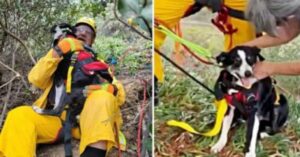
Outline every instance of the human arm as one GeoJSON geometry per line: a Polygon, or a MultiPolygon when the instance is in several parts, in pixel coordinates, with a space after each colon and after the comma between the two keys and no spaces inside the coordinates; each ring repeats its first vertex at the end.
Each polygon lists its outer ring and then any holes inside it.
{"type": "Polygon", "coordinates": [[[58,65],[62,59],[61,54],[65,54],[72,51],[82,50],[83,49],[82,42],[76,39],[70,38],[65,38],[59,42],[57,47],[59,48],[61,52],[59,53],[58,54],[57,49],[53,48],[49,50],[45,56],[40,59],[37,63],[31,70],[28,75],[28,79],[30,83],[31,83],[35,86],[41,89],[45,89],[49,85],[52,80],[52,76],[56,70],[58,65]]]}
{"type": "Polygon", "coordinates": [[[28,75],[28,79],[30,83],[31,83],[35,86],[41,89],[46,89],[52,80],[52,76],[57,68],[58,65],[62,58],[57,56],[52,56],[56,54],[57,53],[52,50],[54,49],[52,49],[43,57],[42,57],[30,71],[28,75]]]}
{"type": "Polygon", "coordinates": [[[254,76],[258,79],[262,79],[269,76],[276,75],[300,75],[300,61],[288,62],[274,62],[262,61],[264,62],[259,62],[255,64],[254,69],[254,76]]]}
{"type": "Polygon", "coordinates": [[[281,25],[277,27],[277,35],[275,36],[274,37],[267,34],[250,41],[243,44],[243,45],[250,46],[255,46],[260,48],[264,48],[269,47],[276,46],[288,43],[290,41],[296,37],[300,34],[300,22],[297,18],[293,17],[289,17],[291,18],[288,18],[286,22],[285,22],[281,25]]]}

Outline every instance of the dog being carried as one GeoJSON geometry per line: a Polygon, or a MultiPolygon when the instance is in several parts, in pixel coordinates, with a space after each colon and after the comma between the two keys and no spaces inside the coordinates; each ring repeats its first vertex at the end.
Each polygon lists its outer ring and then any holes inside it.
{"type": "Polygon", "coordinates": [[[259,53],[260,49],[255,47],[237,46],[228,53],[222,53],[217,57],[217,61],[224,69],[221,73],[215,85],[215,91],[216,97],[218,100],[225,98],[229,106],[228,111],[227,111],[222,123],[222,129],[220,137],[218,141],[211,149],[212,152],[216,153],[221,151],[227,143],[229,129],[242,119],[246,120],[247,127],[245,147],[244,150],[246,157],[255,157],[256,155],[255,151],[256,147],[257,139],[262,138],[268,135],[272,135],[278,132],[283,127],[287,120],[288,116],[288,108],[287,99],[282,94],[278,94],[271,78],[269,77],[262,80],[257,80],[253,75],[253,67],[256,62],[264,60],[264,59],[259,53]]]}
{"type": "MultiPolygon", "coordinates": [[[[84,45],[85,50],[77,52],[73,52],[63,55],[63,60],[59,64],[57,69],[54,75],[54,84],[48,97],[48,102],[52,108],[41,109],[34,106],[35,111],[41,114],[59,116],[67,105],[70,105],[71,108],[76,108],[80,112],[82,108],[85,100],[86,95],[84,94],[86,86],[97,84],[102,84],[107,82],[112,84],[113,78],[109,71],[109,67],[106,63],[99,61],[95,58],[95,54],[92,49],[88,45],[84,45]],[[71,90],[67,93],[67,84],[69,78],[71,81],[71,90]],[[67,76],[71,66],[73,67],[71,75],[67,76]]],[[[64,38],[69,37],[76,37],[74,33],[76,31],[75,28],[65,23],[61,23],[63,24],[56,25],[52,27],[51,32],[53,35],[53,42],[52,47],[56,48],[57,43],[64,38]]]]}

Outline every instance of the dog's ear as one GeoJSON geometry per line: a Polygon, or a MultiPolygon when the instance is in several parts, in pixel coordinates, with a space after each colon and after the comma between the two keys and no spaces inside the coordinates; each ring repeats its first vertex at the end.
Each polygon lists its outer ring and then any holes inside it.
{"type": "Polygon", "coordinates": [[[262,61],[266,60],[265,59],[259,52],[257,55],[259,60],[262,61]]]}
{"type": "Polygon", "coordinates": [[[219,100],[223,99],[225,95],[227,89],[226,84],[227,81],[228,83],[228,76],[230,76],[229,72],[226,70],[222,70],[220,73],[220,74],[215,84],[214,89],[214,94],[216,99],[219,100]]]}
{"type": "Polygon", "coordinates": [[[224,67],[228,61],[229,56],[228,53],[224,52],[221,52],[216,58],[217,64],[221,66],[222,67],[224,67]]]}
{"type": "Polygon", "coordinates": [[[251,47],[253,54],[254,52],[257,57],[258,57],[259,61],[264,61],[265,59],[264,58],[260,53],[261,49],[257,47],[251,47]]]}
{"type": "Polygon", "coordinates": [[[54,34],[56,30],[55,30],[58,25],[56,24],[52,26],[50,30],[50,33],[54,34]]]}
{"type": "Polygon", "coordinates": [[[67,23],[63,22],[58,25],[62,28],[71,28],[71,25],[67,23]]]}
{"type": "Polygon", "coordinates": [[[75,26],[71,26],[72,34],[72,35],[76,37],[75,33],[76,33],[77,30],[75,26]]]}
{"type": "Polygon", "coordinates": [[[256,53],[260,53],[261,49],[255,46],[250,48],[252,49],[252,51],[256,53]]]}

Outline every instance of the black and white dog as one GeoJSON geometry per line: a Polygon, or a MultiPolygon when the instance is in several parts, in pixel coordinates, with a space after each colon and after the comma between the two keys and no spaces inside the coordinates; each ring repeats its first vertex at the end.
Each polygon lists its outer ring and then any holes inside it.
{"type": "Polygon", "coordinates": [[[214,153],[220,152],[226,144],[228,139],[228,132],[232,126],[242,119],[246,120],[247,129],[246,136],[246,141],[244,151],[246,157],[255,157],[256,155],[255,151],[256,147],[257,139],[262,138],[268,135],[271,135],[278,132],[286,122],[288,117],[288,108],[287,99],[282,95],[277,93],[270,77],[257,81],[253,75],[253,67],[257,61],[263,61],[263,57],[259,54],[260,49],[253,47],[241,46],[237,46],[228,53],[222,53],[217,57],[217,61],[224,69],[221,73],[215,85],[215,90],[216,98],[219,99],[225,98],[229,104],[228,110],[222,122],[222,129],[220,137],[218,141],[210,150],[214,153]]]}

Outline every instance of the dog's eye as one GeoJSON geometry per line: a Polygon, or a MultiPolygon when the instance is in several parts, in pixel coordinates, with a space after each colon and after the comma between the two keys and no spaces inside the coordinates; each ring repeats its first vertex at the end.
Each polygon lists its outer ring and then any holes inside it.
{"type": "Polygon", "coordinates": [[[236,58],[235,60],[234,58],[233,67],[239,67],[240,66],[242,61],[241,60],[240,58],[236,58]]]}
{"type": "Polygon", "coordinates": [[[246,59],[249,64],[252,65],[256,63],[256,57],[252,56],[247,56],[246,59]]]}

